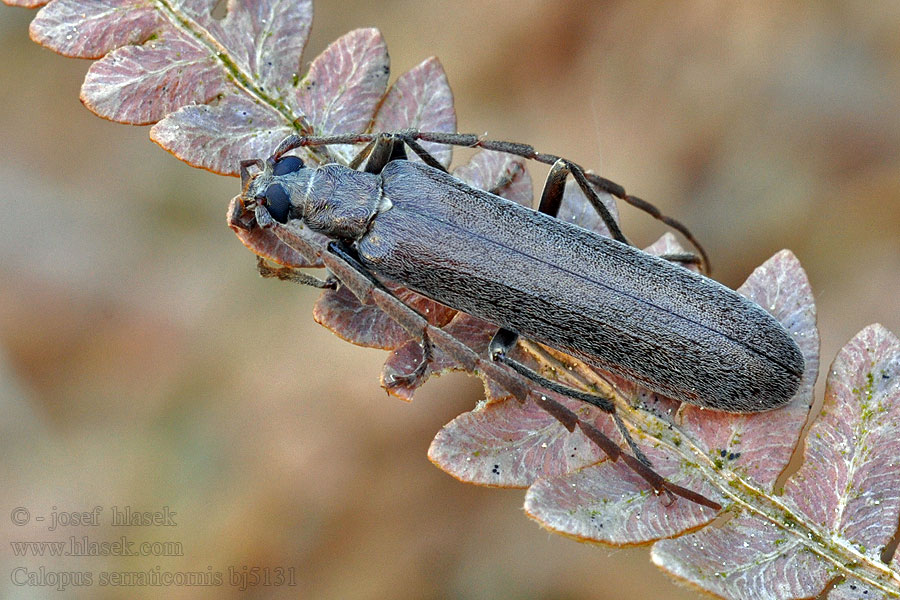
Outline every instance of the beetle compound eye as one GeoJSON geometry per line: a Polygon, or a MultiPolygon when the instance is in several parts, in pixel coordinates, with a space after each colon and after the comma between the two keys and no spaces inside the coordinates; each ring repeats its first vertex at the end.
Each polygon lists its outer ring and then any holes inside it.
{"type": "Polygon", "coordinates": [[[268,186],[265,193],[266,205],[271,216],[277,221],[281,223],[286,223],[291,205],[288,194],[282,185],[278,183],[273,183],[268,186]]]}
{"type": "Polygon", "coordinates": [[[278,176],[296,172],[305,165],[299,157],[293,156],[285,156],[276,162],[273,169],[273,175],[278,176]]]}

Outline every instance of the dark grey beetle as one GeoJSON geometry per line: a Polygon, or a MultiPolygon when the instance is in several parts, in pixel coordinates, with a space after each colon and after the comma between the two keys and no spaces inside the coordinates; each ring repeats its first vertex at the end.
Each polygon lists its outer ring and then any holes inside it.
{"type": "MultiPolygon", "coordinates": [[[[553,347],[660,394],[695,405],[732,412],[757,412],[784,406],[797,391],[804,371],[804,358],[788,331],[764,309],[715,281],[669,261],[467,185],[438,168],[405,160],[394,148],[379,161],[372,150],[365,172],[333,163],[309,169],[296,156],[281,156],[289,149],[305,144],[305,137],[285,141],[268,162],[244,161],[246,208],[254,203],[258,221],[266,210],[279,223],[300,218],[311,229],[338,240],[367,273],[401,284],[441,303],[502,327],[492,346],[496,355],[512,345],[517,334],[553,347]],[[249,179],[245,168],[254,162],[263,172],[249,179]]],[[[568,162],[563,176],[578,166],[568,162]]]]}

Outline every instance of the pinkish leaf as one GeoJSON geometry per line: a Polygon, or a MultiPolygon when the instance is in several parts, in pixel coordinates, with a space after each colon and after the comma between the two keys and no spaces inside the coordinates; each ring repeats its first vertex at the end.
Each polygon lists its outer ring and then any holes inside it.
{"type": "Polygon", "coordinates": [[[774,525],[764,523],[753,517],[737,516],[719,528],[707,527],[698,532],[675,539],[658,541],[652,548],[652,561],[674,576],[719,597],[737,600],[753,600],[761,598],[788,599],[815,597],[824,587],[830,575],[826,565],[805,547],[802,540],[774,525]]]}
{"type": "Polygon", "coordinates": [[[142,43],[165,26],[166,20],[161,11],[144,0],[55,0],[40,11],[30,25],[30,33],[32,40],[64,56],[84,58],[99,58],[116,48],[127,45],[142,43]]]}
{"type": "MultiPolygon", "coordinates": [[[[83,102],[98,115],[116,121],[134,124],[155,123],[169,113],[187,104],[208,102],[230,87],[222,61],[224,54],[213,51],[214,45],[210,37],[231,51],[228,56],[236,68],[256,79],[262,92],[277,97],[279,88],[288,87],[297,76],[299,60],[311,23],[311,6],[309,2],[270,1],[229,5],[227,17],[220,22],[210,17],[208,3],[199,2],[193,11],[187,3],[180,8],[194,20],[198,36],[187,36],[181,28],[158,22],[158,36],[139,46],[126,45],[114,50],[90,68],[81,93],[83,102]]],[[[115,24],[109,11],[96,21],[107,26],[115,24]]],[[[160,20],[165,13],[161,11],[156,14],[160,20]]]]}
{"type": "Polygon", "coordinates": [[[6,4],[10,6],[16,6],[26,8],[36,8],[46,4],[51,0],[1,0],[6,4]]]}
{"type": "MultiPolygon", "coordinates": [[[[371,125],[378,106],[398,119],[403,102],[415,104],[414,121],[403,126],[434,126],[437,130],[452,131],[455,127],[451,93],[439,64],[432,59],[398,80],[395,94],[384,100],[390,61],[381,35],[376,29],[355,30],[336,41],[313,61],[307,76],[300,78],[300,56],[307,40],[312,17],[312,0],[250,0],[228,3],[224,19],[213,19],[208,0],[185,0],[173,3],[154,3],[143,0],[56,0],[42,10],[31,25],[33,39],[62,54],[92,58],[104,57],[89,69],[81,95],[84,104],[103,118],[134,124],[154,124],[150,138],[185,162],[222,174],[236,174],[239,159],[268,156],[277,143],[290,133],[325,134],[364,132],[371,125]]],[[[355,149],[334,149],[341,161],[348,161],[355,149]]],[[[323,160],[325,152],[303,150],[314,163],[323,160]]]]}
{"type": "MultiPolygon", "coordinates": [[[[311,65],[308,73],[300,82],[296,95],[297,108],[313,126],[316,135],[326,135],[361,132],[366,130],[372,120],[375,110],[386,90],[389,72],[389,58],[383,38],[377,29],[360,29],[344,36],[331,44],[311,65]]],[[[340,152],[347,160],[355,153],[352,148],[340,152]]]]}
{"type": "Polygon", "coordinates": [[[138,46],[126,46],[116,49],[92,65],[87,74],[81,90],[82,102],[95,114],[114,121],[138,125],[154,123],[188,103],[207,103],[227,88],[226,81],[220,77],[221,65],[197,40],[180,37],[173,39],[159,38],[138,46]]]}
{"type": "Polygon", "coordinates": [[[827,596],[828,600],[866,600],[886,597],[880,594],[880,590],[864,583],[857,579],[849,579],[837,584],[835,587],[830,590],[827,596]]]}
{"type": "Polygon", "coordinates": [[[812,391],[818,371],[818,334],[815,324],[815,308],[808,280],[795,256],[788,251],[781,251],[754,271],[738,292],[764,307],[778,319],[793,336],[804,356],[806,368],[799,390],[787,406],[778,410],[752,414],[731,414],[684,405],[677,419],[685,433],[697,442],[713,460],[727,463],[729,469],[734,469],[771,491],[776,479],[788,463],[812,403],[812,391]]]}
{"type": "MultiPolygon", "coordinates": [[[[150,138],[186,162],[223,174],[236,174],[239,159],[267,155],[281,139],[298,128],[312,128],[297,104],[293,87],[299,78],[300,55],[307,39],[312,16],[311,0],[258,0],[228,3],[225,19],[215,20],[210,13],[212,7],[207,0],[185,0],[175,3],[151,3],[144,0],[56,0],[40,11],[30,27],[33,39],[65,55],[96,58],[109,54],[90,68],[80,95],[85,105],[102,117],[132,124],[156,123],[150,138]]],[[[329,70],[328,60],[317,62],[320,70],[329,70]]],[[[346,40],[368,36],[352,33],[346,40]]],[[[375,105],[371,105],[366,119],[370,118],[375,105]]]]}
{"type": "MultiPolygon", "coordinates": [[[[473,411],[464,413],[445,426],[434,439],[429,449],[429,458],[435,465],[460,480],[476,484],[502,487],[526,487],[540,477],[559,475],[603,459],[605,455],[578,428],[571,434],[556,420],[529,400],[523,404],[513,399],[484,405],[473,411]]],[[[593,423],[609,437],[618,436],[611,427],[609,417],[593,407],[575,401],[556,399],[577,412],[582,419],[593,423]]]]}
{"type": "MultiPolygon", "coordinates": [[[[456,131],[456,118],[453,106],[453,96],[443,68],[438,60],[432,56],[398,78],[391,87],[378,110],[372,129],[376,131],[393,131],[407,129],[452,133],[456,131]]],[[[452,156],[452,146],[430,143],[423,143],[422,146],[445,167],[449,167],[452,156]]],[[[411,160],[419,160],[415,153],[410,153],[411,160]]]]}
{"type": "Polygon", "coordinates": [[[863,330],[841,350],[831,367],[827,383],[824,407],[807,435],[804,465],[789,480],[785,487],[785,500],[823,530],[840,534],[873,560],[878,560],[884,547],[895,533],[900,512],[900,462],[896,459],[900,451],[900,340],[880,325],[873,325],[863,330]]]}
{"type": "Polygon", "coordinates": [[[266,106],[244,95],[232,93],[223,96],[213,105],[202,104],[186,106],[169,115],[151,128],[151,139],[180,159],[199,167],[223,174],[234,173],[240,160],[255,156],[267,156],[276,145],[292,130],[266,106]]]}
{"type": "MultiPolygon", "coordinates": [[[[343,285],[338,290],[327,290],[317,301],[313,313],[315,320],[332,331],[340,337],[357,345],[392,350],[404,344],[411,337],[404,329],[376,306],[363,304],[343,285]]],[[[438,327],[445,325],[450,321],[455,311],[399,286],[388,284],[388,288],[403,301],[428,319],[430,323],[438,327]]]]}
{"type": "Polygon", "coordinates": [[[473,187],[488,191],[496,190],[499,195],[507,199],[531,208],[534,202],[532,183],[530,176],[525,168],[523,159],[509,154],[491,151],[480,151],[472,156],[471,160],[465,165],[460,166],[452,172],[455,177],[473,187]]]}
{"type": "Polygon", "coordinates": [[[897,574],[881,561],[881,553],[896,531],[900,505],[897,483],[900,478],[900,465],[896,462],[900,403],[900,340],[878,324],[864,329],[842,349],[832,365],[827,384],[825,406],[807,435],[803,466],[787,482],[784,494],[774,506],[763,489],[750,496],[743,496],[744,513],[717,529],[710,528],[673,540],[658,541],[653,550],[653,561],[670,573],[708,591],[726,598],[804,598],[818,595],[835,574],[848,576],[836,597],[863,597],[864,589],[898,594],[897,574]]]}
{"type": "Polygon", "coordinates": [[[312,0],[261,0],[237,2],[233,0],[228,3],[226,17],[220,21],[211,18],[209,1],[198,2],[200,10],[197,16],[220,45],[228,49],[230,58],[234,60],[240,71],[249,75],[263,93],[271,97],[285,101],[293,92],[300,75],[300,58],[307,41],[312,21],[312,0]]]}
{"type": "MultiPolygon", "coordinates": [[[[538,480],[529,488],[525,502],[526,513],[550,530],[585,541],[594,541],[619,546],[642,544],[665,537],[675,536],[708,523],[716,517],[716,511],[682,499],[666,501],[655,495],[644,480],[620,462],[607,460],[600,464],[538,480]]],[[[721,500],[713,487],[695,470],[671,453],[659,448],[644,446],[644,451],[653,464],[654,470],[671,482],[698,492],[709,498],[721,500]]]]}

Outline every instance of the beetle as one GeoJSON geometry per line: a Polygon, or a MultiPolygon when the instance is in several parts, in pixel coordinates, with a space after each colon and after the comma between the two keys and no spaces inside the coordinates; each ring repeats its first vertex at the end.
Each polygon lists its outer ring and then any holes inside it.
{"type": "MultiPolygon", "coordinates": [[[[669,398],[727,412],[759,412],[784,406],[798,390],[805,366],[801,351],[786,329],[764,309],[716,281],[682,267],[677,261],[653,256],[630,245],[600,201],[585,172],[574,163],[545,154],[554,161],[537,211],[472,187],[453,177],[418,144],[416,139],[476,145],[471,136],[407,131],[369,136],[288,137],[265,162],[257,159],[242,162],[243,193],[237,213],[250,213],[263,228],[300,218],[305,226],[332,239],[327,250],[377,288],[385,279],[500,327],[490,344],[490,358],[510,367],[544,387],[586,401],[615,414],[611,400],[574,390],[548,380],[507,355],[519,336],[537,341],[669,398]],[[555,218],[561,202],[564,182],[571,174],[608,225],[613,239],[555,218]],[[370,141],[350,166],[333,163],[308,168],[298,157],[284,154],[296,147],[370,141]],[[404,146],[413,149],[425,162],[406,161],[404,146]],[[251,176],[247,168],[255,165],[261,171],[251,176]]],[[[536,155],[528,146],[500,143],[492,149],[536,155]]],[[[649,464],[617,420],[638,459],[649,464]]],[[[426,347],[429,342],[426,330],[420,337],[426,347]]]]}

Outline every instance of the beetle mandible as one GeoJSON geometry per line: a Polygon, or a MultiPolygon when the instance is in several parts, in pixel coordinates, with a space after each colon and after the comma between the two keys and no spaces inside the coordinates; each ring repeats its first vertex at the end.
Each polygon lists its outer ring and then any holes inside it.
{"type": "MultiPolygon", "coordinates": [[[[578,165],[562,159],[555,160],[536,211],[467,185],[450,175],[415,140],[487,147],[474,136],[407,131],[388,134],[319,138],[292,136],[284,140],[267,161],[256,160],[242,162],[242,211],[251,213],[261,227],[300,218],[306,226],[333,239],[327,250],[376,285],[382,280],[392,281],[448,306],[499,326],[490,346],[490,356],[543,386],[590,402],[614,414],[612,402],[557,385],[506,356],[520,336],[548,345],[670,398],[703,407],[730,412],[757,412],[784,406],[798,390],[805,362],[795,341],[779,322],[759,306],[716,281],[629,245],[578,165]],[[572,175],[603,218],[616,240],[556,219],[566,177],[572,175]],[[370,141],[349,167],[334,163],[312,168],[286,152],[299,146],[370,141]],[[424,164],[406,160],[404,145],[423,157],[424,164]],[[262,171],[251,176],[247,167],[255,165],[262,171]]],[[[490,148],[530,157],[557,158],[518,144],[496,143],[490,148]]],[[[639,459],[645,460],[635,445],[626,437],[639,459]]]]}

